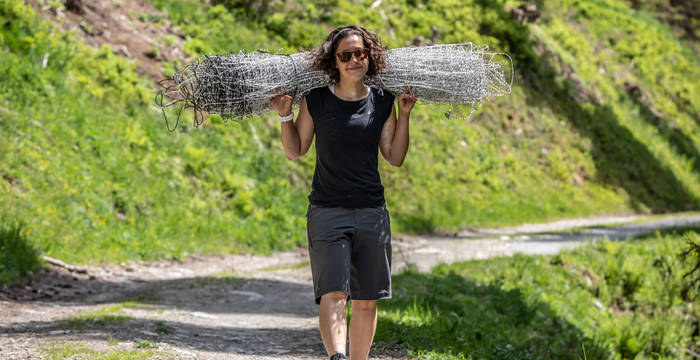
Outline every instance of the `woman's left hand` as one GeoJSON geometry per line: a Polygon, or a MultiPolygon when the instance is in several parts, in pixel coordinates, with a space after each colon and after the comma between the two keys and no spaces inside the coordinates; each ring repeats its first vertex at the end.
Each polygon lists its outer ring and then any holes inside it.
{"type": "Polygon", "coordinates": [[[403,93],[399,95],[398,100],[399,113],[409,114],[415,104],[417,100],[417,97],[411,94],[408,86],[403,93]]]}

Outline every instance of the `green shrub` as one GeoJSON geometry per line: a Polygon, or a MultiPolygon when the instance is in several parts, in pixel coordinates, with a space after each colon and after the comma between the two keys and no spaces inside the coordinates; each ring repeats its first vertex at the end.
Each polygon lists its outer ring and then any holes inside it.
{"type": "Polygon", "coordinates": [[[5,219],[0,219],[0,284],[4,284],[9,283],[21,277],[29,274],[41,268],[40,253],[29,240],[24,233],[22,223],[12,222],[5,219]]]}
{"type": "Polygon", "coordinates": [[[685,235],[686,244],[686,248],[681,255],[683,260],[688,262],[691,268],[691,269],[683,275],[687,282],[687,286],[686,290],[688,298],[695,300],[700,294],[700,237],[695,233],[689,233],[685,235]]]}
{"type": "Polygon", "coordinates": [[[690,229],[683,234],[660,234],[640,240],[621,242],[602,241],[554,256],[527,256],[521,255],[437,266],[430,274],[409,271],[393,278],[394,298],[381,304],[376,340],[397,343],[415,352],[457,358],[461,356],[482,359],[583,359],[582,344],[589,359],[688,359],[692,357],[682,349],[697,349],[700,313],[697,304],[687,291],[685,275],[691,267],[679,258],[679,247],[688,236],[697,240],[697,230],[690,229]]]}

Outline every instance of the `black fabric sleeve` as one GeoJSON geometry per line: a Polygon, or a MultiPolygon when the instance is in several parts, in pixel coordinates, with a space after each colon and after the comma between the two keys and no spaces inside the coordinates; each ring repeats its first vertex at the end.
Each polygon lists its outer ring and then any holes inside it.
{"type": "Polygon", "coordinates": [[[308,111],[312,118],[312,119],[316,118],[316,106],[315,101],[316,95],[315,97],[314,90],[316,89],[312,89],[309,93],[305,95],[306,102],[308,111]]]}
{"type": "Polygon", "coordinates": [[[382,107],[384,110],[386,115],[384,116],[383,121],[386,121],[390,115],[394,107],[394,103],[395,97],[393,94],[388,91],[384,90],[383,92],[384,94],[382,97],[382,107]]]}

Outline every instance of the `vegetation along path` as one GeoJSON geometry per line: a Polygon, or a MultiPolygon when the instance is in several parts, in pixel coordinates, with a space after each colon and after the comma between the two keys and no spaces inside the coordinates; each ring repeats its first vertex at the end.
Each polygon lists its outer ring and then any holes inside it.
{"type": "MultiPolygon", "coordinates": [[[[321,359],[323,350],[316,324],[317,309],[313,302],[310,271],[305,248],[294,251],[264,256],[241,255],[193,256],[184,261],[164,260],[147,263],[78,267],[57,262],[31,279],[0,290],[0,358],[21,359],[72,357],[79,354],[87,358],[101,358],[109,354],[117,358],[250,359],[321,359]]],[[[511,255],[515,253],[552,254],[599,238],[624,239],[668,228],[700,225],[700,214],[681,214],[662,217],[644,218],[635,216],[574,219],[544,224],[527,224],[513,228],[485,229],[446,236],[406,236],[394,238],[394,272],[400,272],[412,263],[423,272],[440,263],[511,255]]],[[[408,358],[406,351],[392,345],[375,343],[371,358],[408,358]]]]}

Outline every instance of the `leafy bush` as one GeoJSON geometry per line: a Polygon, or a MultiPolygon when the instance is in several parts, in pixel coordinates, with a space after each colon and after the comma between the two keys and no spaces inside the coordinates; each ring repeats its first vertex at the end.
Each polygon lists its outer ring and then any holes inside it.
{"type": "Polygon", "coordinates": [[[687,243],[686,248],[683,252],[682,255],[683,260],[689,262],[691,269],[682,276],[687,279],[687,287],[686,291],[690,293],[689,298],[695,300],[700,294],[700,240],[697,235],[693,233],[687,234],[685,239],[687,243]]]}
{"type": "Polygon", "coordinates": [[[29,240],[24,232],[22,223],[11,222],[3,218],[0,222],[0,284],[6,284],[37,270],[41,268],[40,253],[29,240]]]}

